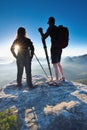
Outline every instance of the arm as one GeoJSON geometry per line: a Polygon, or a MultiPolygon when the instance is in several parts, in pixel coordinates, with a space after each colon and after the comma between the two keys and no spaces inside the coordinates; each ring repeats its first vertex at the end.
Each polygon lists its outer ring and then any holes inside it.
{"type": "Polygon", "coordinates": [[[44,48],[46,48],[46,44],[45,40],[49,35],[49,30],[48,28],[45,34],[43,33],[43,29],[40,27],[38,30],[40,33],[42,41],[44,48]]]}
{"type": "Polygon", "coordinates": [[[39,31],[42,38],[42,39],[46,39],[49,35],[48,29],[47,31],[44,35],[43,30],[41,27],[37,30],[39,31]]]}
{"type": "Polygon", "coordinates": [[[30,48],[31,54],[31,58],[32,60],[34,53],[34,49],[35,51],[33,43],[32,43],[30,39],[30,48]]]}
{"type": "Polygon", "coordinates": [[[15,42],[13,42],[13,43],[10,50],[11,50],[12,53],[15,58],[17,59],[17,56],[15,52],[15,42]]]}

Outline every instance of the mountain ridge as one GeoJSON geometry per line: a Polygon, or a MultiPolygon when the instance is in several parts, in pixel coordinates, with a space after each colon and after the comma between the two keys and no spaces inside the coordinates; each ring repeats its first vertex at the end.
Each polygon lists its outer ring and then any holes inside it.
{"type": "MultiPolygon", "coordinates": [[[[85,55],[73,56],[67,56],[61,60],[63,61],[61,62],[70,62],[73,63],[71,62],[76,63],[74,62],[78,63],[81,63],[85,61],[87,61],[87,54],[83,54],[85,55]]],[[[3,62],[0,64],[6,64],[4,63],[9,64],[14,64],[15,62],[16,61],[9,58],[5,57],[7,58],[4,57],[1,57],[0,60],[0,62],[3,62]],[[12,62],[10,61],[12,60],[12,62]],[[10,62],[7,62],[8,61],[10,62]]],[[[45,60],[45,58],[38,58],[40,61],[45,60]]],[[[35,61],[35,58],[34,59],[35,61]]]]}
{"type": "Polygon", "coordinates": [[[85,55],[75,56],[72,57],[68,56],[64,59],[64,62],[73,63],[78,64],[78,63],[82,64],[86,63],[84,64],[87,64],[87,54],[83,54],[85,55]]]}

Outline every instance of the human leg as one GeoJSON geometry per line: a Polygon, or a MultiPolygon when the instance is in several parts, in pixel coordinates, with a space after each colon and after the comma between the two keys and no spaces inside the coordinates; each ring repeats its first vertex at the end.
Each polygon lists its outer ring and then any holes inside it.
{"type": "Polygon", "coordinates": [[[58,61],[58,66],[61,76],[60,80],[63,81],[65,81],[64,73],[63,72],[62,66],[58,61]]]}
{"type": "Polygon", "coordinates": [[[17,60],[17,83],[20,88],[22,85],[22,80],[23,70],[24,66],[22,61],[21,60],[17,60]]]}
{"type": "Polygon", "coordinates": [[[61,78],[65,78],[64,77],[62,66],[60,63],[61,62],[58,62],[58,66],[61,76],[61,78]]]}
{"type": "Polygon", "coordinates": [[[58,65],[59,64],[55,63],[53,65],[55,73],[56,81],[57,82],[59,82],[59,74],[58,65]]]}
{"type": "Polygon", "coordinates": [[[32,82],[31,67],[31,62],[30,58],[26,56],[25,66],[26,76],[27,83],[28,87],[31,87],[29,88],[33,87],[32,82]]]}

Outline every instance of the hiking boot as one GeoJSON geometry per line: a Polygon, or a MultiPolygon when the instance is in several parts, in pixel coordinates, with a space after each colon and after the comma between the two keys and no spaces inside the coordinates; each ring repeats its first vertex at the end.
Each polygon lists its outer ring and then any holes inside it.
{"type": "Polygon", "coordinates": [[[22,84],[17,84],[17,87],[20,89],[22,89],[22,84]]]}
{"type": "Polygon", "coordinates": [[[65,77],[61,77],[63,78],[60,78],[60,81],[65,81],[65,77]]]}
{"type": "Polygon", "coordinates": [[[26,86],[30,89],[33,89],[34,87],[32,83],[31,85],[26,86]]]}

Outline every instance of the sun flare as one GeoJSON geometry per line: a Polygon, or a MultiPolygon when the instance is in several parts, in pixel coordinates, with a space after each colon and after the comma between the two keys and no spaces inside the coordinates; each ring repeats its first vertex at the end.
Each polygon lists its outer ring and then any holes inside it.
{"type": "Polygon", "coordinates": [[[15,53],[17,54],[20,48],[19,45],[15,45],[15,53]]]}

